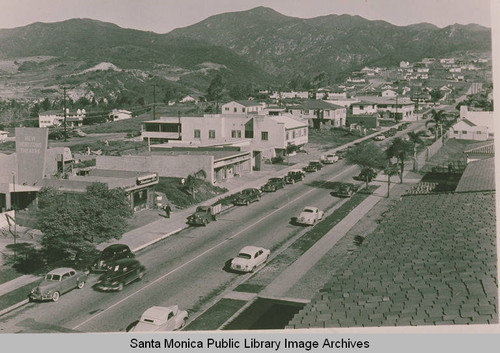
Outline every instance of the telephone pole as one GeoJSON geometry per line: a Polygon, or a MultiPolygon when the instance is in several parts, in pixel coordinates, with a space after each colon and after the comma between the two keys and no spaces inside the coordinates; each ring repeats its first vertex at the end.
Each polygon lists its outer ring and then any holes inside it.
{"type": "Polygon", "coordinates": [[[155,89],[156,85],[153,85],[153,120],[156,120],[155,105],[156,102],[155,97],[155,89]]]}
{"type": "Polygon", "coordinates": [[[66,88],[63,88],[64,96],[63,95],[63,100],[64,118],[64,140],[66,143],[67,139],[67,124],[66,117],[67,119],[66,102],[66,88]]]}

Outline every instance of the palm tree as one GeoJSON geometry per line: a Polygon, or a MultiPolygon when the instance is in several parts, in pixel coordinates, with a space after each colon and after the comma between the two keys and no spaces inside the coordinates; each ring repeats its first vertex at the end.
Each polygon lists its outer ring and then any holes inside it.
{"type": "Polygon", "coordinates": [[[439,128],[442,136],[442,125],[446,119],[446,112],[443,110],[436,111],[434,108],[432,111],[431,109],[430,116],[431,114],[430,120],[425,123],[426,128],[428,128],[428,125],[433,124],[434,124],[435,134],[435,140],[437,140],[438,136],[438,130],[439,128]]]}
{"type": "Polygon", "coordinates": [[[387,198],[389,198],[390,194],[390,190],[391,176],[397,175],[398,173],[397,165],[394,165],[390,163],[390,161],[389,160],[386,167],[384,170],[384,174],[387,175],[388,179],[387,180],[387,198]]]}
{"type": "Polygon", "coordinates": [[[395,157],[400,168],[399,174],[400,178],[400,182],[403,183],[404,164],[407,158],[407,155],[412,152],[412,147],[411,142],[398,137],[393,140],[392,144],[388,147],[386,151],[386,155],[388,159],[395,157]]]}
{"type": "Polygon", "coordinates": [[[195,189],[196,187],[196,183],[197,181],[202,179],[206,179],[207,175],[205,171],[205,170],[202,169],[190,175],[186,178],[186,184],[188,188],[190,188],[193,199],[196,199],[195,195],[196,191],[195,189]]]}
{"type": "Polygon", "coordinates": [[[413,147],[413,171],[416,171],[418,166],[417,165],[417,146],[422,144],[424,143],[421,137],[421,136],[425,134],[424,131],[422,131],[416,132],[412,131],[408,133],[408,135],[409,141],[412,143],[413,147]]]}

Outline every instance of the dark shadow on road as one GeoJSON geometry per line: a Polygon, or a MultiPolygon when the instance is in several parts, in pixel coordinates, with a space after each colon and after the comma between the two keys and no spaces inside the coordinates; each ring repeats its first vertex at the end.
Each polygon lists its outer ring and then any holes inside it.
{"type": "Polygon", "coordinates": [[[338,189],[338,187],[343,183],[341,182],[335,182],[318,180],[317,181],[313,181],[309,183],[305,184],[312,187],[319,188],[334,190],[338,189]]]}

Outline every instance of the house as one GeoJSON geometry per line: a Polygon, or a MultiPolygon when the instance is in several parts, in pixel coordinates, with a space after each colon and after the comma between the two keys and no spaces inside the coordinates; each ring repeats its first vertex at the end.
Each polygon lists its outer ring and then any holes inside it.
{"type": "Polygon", "coordinates": [[[381,94],[382,97],[395,97],[399,94],[394,90],[390,89],[386,89],[382,91],[381,94]]]}
{"type": "Polygon", "coordinates": [[[353,115],[361,115],[378,113],[380,117],[396,118],[403,120],[414,120],[415,118],[414,112],[415,108],[415,103],[408,98],[389,97],[363,96],[355,97],[361,101],[351,104],[353,115]]]}
{"type": "Polygon", "coordinates": [[[459,120],[449,129],[449,137],[452,138],[468,140],[474,140],[485,141],[494,138],[494,112],[488,111],[469,111],[467,106],[461,106],[459,120]]]}
{"type": "Polygon", "coordinates": [[[0,130],[0,143],[4,142],[5,141],[6,141],[8,134],[8,133],[9,132],[5,131],[0,130]]]}
{"type": "Polygon", "coordinates": [[[113,122],[115,121],[124,120],[132,118],[132,112],[126,110],[120,109],[113,109],[111,113],[107,116],[109,117],[108,119],[113,122]]]}
{"type": "Polygon", "coordinates": [[[288,107],[288,111],[293,115],[302,119],[307,119],[309,126],[315,128],[315,129],[337,127],[345,126],[347,110],[345,107],[327,102],[322,100],[309,100],[297,106],[288,107]]]}
{"type": "MultiPolygon", "coordinates": [[[[40,128],[56,126],[63,126],[65,118],[64,110],[53,110],[39,113],[39,126],[40,128]]],[[[68,127],[74,127],[83,125],[83,120],[86,116],[86,112],[85,109],[78,109],[76,112],[72,113],[67,108],[66,113],[66,123],[68,127]]]]}
{"type": "Polygon", "coordinates": [[[407,61],[401,61],[399,65],[400,68],[406,68],[410,67],[410,63],[407,61]]]}
{"type": "Polygon", "coordinates": [[[263,111],[266,105],[263,103],[247,100],[241,100],[237,101],[232,101],[222,105],[222,114],[240,114],[257,113],[263,111]]]}
{"type": "Polygon", "coordinates": [[[189,95],[188,95],[184,97],[180,100],[180,103],[197,103],[198,101],[197,99],[189,95]]]}
{"type": "Polygon", "coordinates": [[[440,58],[440,63],[443,64],[454,64],[455,62],[455,58],[442,58],[441,60],[440,58]]]}

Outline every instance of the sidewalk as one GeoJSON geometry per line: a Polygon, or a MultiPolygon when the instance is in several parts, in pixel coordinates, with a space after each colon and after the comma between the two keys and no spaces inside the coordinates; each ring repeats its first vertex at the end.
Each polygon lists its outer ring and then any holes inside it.
{"type": "MultiPolygon", "coordinates": [[[[186,221],[187,217],[193,213],[199,205],[195,205],[183,210],[172,212],[169,218],[160,219],[148,224],[125,233],[122,235],[121,239],[105,243],[100,244],[96,247],[101,250],[110,245],[116,243],[127,244],[134,253],[164,239],[188,227],[186,221]]],[[[202,205],[208,205],[212,204],[218,200],[247,188],[259,188],[266,183],[269,178],[276,175],[284,175],[293,169],[300,169],[306,165],[306,162],[301,162],[285,167],[279,171],[273,170],[261,171],[233,178],[226,183],[219,185],[227,188],[228,192],[224,193],[202,203],[202,205]]],[[[25,275],[1,284],[0,285],[0,297],[23,286],[35,282],[41,278],[30,275],[25,275]]],[[[320,154],[330,154],[347,147],[371,138],[383,132],[399,125],[399,124],[390,127],[386,127],[375,133],[363,137],[346,144],[327,151],[324,151],[320,154]]],[[[308,154],[309,160],[319,159],[320,155],[312,154],[308,154]]]]}

